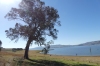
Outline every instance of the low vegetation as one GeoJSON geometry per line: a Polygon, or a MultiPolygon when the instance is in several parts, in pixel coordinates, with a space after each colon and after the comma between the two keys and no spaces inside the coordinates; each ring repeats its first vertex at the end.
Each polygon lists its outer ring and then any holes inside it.
{"type": "Polygon", "coordinates": [[[100,57],[90,57],[76,56],[64,56],[50,55],[46,55],[38,53],[41,51],[29,51],[29,55],[30,59],[26,60],[23,58],[24,52],[24,50],[15,52],[9,51],[1,51],[0,54],[0,66],[99,66],[100,65],[99,61],[100,63],[100,57]]]}

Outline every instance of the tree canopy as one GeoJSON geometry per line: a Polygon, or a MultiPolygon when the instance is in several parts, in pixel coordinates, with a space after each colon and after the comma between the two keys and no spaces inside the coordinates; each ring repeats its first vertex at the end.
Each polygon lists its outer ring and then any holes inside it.
{"type": "Polygon", "coordinates": [[[25,50],[25,54],[29,53],[28,52],[29,47],[32,42],[35,41],[37,44],[42,45],[46,39],[46,35],[50,36],[54,39],[57,39],[57,35],[58,31],[55,27],[55,25],[61,26],[59,19],[58,21],[59,15],[57,9],[53,8],[55,7],[45,6],[45,3],[39,0],[22,0],[20,4],[19,3],[19,8],[11,8],[11,10],[7,13],[5,17],[9,19],[10,20],[20,20],[26,24],[16,23],[14,28],[9,28],[9,30],[5,30],[7,37],[11,39],[11,40],[15,40],[15,42],[17,42],[19,38],[23,38],[23,39],[27,40],[27,42],[25,50]]]}

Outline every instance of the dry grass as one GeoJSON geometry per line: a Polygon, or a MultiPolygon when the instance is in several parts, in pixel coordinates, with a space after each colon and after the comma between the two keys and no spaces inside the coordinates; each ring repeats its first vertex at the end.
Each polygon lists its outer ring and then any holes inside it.
{"type": "Polygon", "coordinates": [[[96,64],[100,65],[100,56],[68,56],[54,55],[45,55],[37,53],[35,52],[37,51],[30,51],[29,53],[31,58],[36,59],[43,59],[44,58],[49,59],[53,60],[52,59],[57,61],[61,61],[65,63],[67,62],[70,63],[70,62],[73,63],[71,62],[75,63],[73,62],[78,63],[83,63],[92,64],[96,65],[96,64]]]}
{"type": "Polygon", "coordinates": [[[9,51],[4,51],[0,52],[0,63],[1,65],[0,66],[7,66],[8,63],[8,66],[17,66],[17,64],[21,64],[21,66],[33,66],[31,65],[38,66],[57,66],[55,65],[60,66],[100,66],[100,57],[98,56],[94,57],[84,56],[64,56],[52,55],[48,55],[40,54],[39,51],[29,51],[29,57],[34,60],[24,60],[20,58],[23,58],[24,52],[24,50],[22,51],[13,52],[9,51]],[[16,60],[17,58],[17,62],[16,60]]]}

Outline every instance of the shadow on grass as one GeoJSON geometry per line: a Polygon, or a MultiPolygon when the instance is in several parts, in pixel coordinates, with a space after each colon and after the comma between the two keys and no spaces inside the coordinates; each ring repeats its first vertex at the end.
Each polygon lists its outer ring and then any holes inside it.
{"type": "Polygon", "coordinates": [[[92,66],[94,65],[81,64],[77,64],[73,65],[67,64],[61,62],[55,61],[43,60],[37,60],[27,59],[31,62],[28,62],[29,65],[32,66],[30,65],[39,66],[92,66]]]}
{"type": "Polygon", "coordinates": [[[77,64],[75,65],[71,65],[74,66],[95,66],[93,65],[82,64],[77,64]]]}

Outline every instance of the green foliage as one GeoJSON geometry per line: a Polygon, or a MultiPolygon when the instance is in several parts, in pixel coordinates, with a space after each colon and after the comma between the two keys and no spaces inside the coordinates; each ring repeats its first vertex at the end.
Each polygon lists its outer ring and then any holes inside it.
{"type": "Polygon", "coordinates": [[[32,44],[33,41],[39,45],[40,45],[44,44],[47,35],[52,37],[53,39],[57,39],[57,35],[58,31],[55,27],[55,25],[59,25],[60,27],[61,23],[60,25],[60,21],[58,21],[59,15],[57,10],[52,7],[48,6],[45,6],[45,3],[39,0],[22,0],[20,4],[19,3],[19,8],[12,8],[10,11],[5,17],[9,19],[10,20],[20,20],[24,22],[26,24],[22,25],[21,23],[16,23],[14,28],[9,28],[9,30],[5,30],[7,37],[11,39],[11,40],[15,40],[15,42],[17,42],[19,38],[23,38],[23,39],[27,40],[27,45],[26,43],[24,58],[28,59],[28,52],[30,44],[32,44]]]}
{"type": "Polygon", "coordinates": [[[50,48],[50,44],[54,44],[53,40],[51,40],[46,43],[44,43],[45,47],[45,48],[42,49],[43,54],[47,54],[49,52],[50,48]]]}
{"type": "Polygon", "coordinates": [[[22,0],[20,4],[19,3],[19,8],[12,8],[8,14],[6,14],[5,18],[8,18],[10,20],[20,20],[26,24],[22,25],[21,23],[16,23],[14,28],[8,28],[10,29],[5,31],[8,38],[12,39],[10,40],[15,40],[16,43],[20,37],[21,38],[22,38],[26,40],[30,39],[35,41],[39,44],[41,45],[46,39],[45,35],[46,37],[46,35],[50,36],[54,39],[57,39],[57,34],[58,30],[55,27],[55,25],[57,25],[61,26],[60,21],[58,21],[59,15],[57,10],[52,7],[48,6],[45,6],[45,3],[39,0],[22,0]]]}
{"type": "Polygon", "coordinates": [[[42,49],[43,54],[47,54],[48,52],[49,51],[45,48],[42,49]]]}

